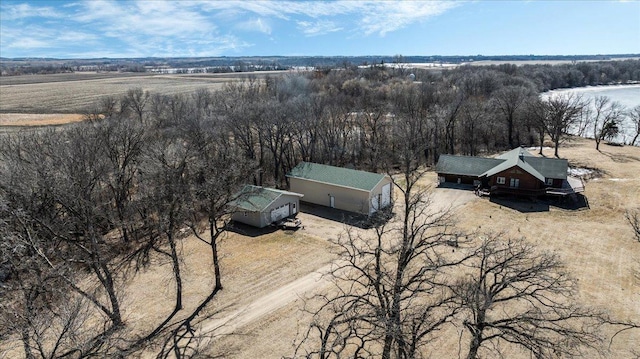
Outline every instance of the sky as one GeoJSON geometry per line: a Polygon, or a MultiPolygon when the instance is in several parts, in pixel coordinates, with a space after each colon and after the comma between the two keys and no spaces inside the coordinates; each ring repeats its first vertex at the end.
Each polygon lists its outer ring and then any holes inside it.
{"type": "Polygon", "coordinates": [[[80,0],[26,1],[0,0],[0,57],[47,57],[68,59],[73,58],[255,56],[276,56],[447,55],[579,55],[640,53],[640,0],[572,0],[568,1],[540,0],[518,1],[495,0],[457,1],[446,0],[368,1],[351,0],[299,1],[248,0],[244,1],[189,0],[172,1],[166,0],[80,0]]]}

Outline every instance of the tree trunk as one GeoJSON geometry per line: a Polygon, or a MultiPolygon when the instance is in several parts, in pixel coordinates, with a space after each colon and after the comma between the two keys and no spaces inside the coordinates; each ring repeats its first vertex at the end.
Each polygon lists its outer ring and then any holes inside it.
{"type": "Polygon", "coordinates": [[[111,307],[110,312],[106,312],[114,327],[119,327],[123,326],[123,322],[118,299],[116,293],[113,277],[107,263],[103,260],[98,241],[95,234],[90,237],[91,250],[90,254],[92,262],[92,267],[96,276],[107,293],[111,307]]]}
{"type": "Polygon", "coordinates": [[[175,240],[173,237],[173,233],[170,233],[168,239],[171,251],[172,264],[173,272],[176,283],[176,298],[175,302],[174,315],[178,311],[182,309],[182,283],[178,257],[175,240]]]}
{"type": "Polygon", "coordinates": [[[215,286],[214,290],[222,290],[220,267],[217,246],[217,239],[221,232],[216,229],[215,222],[210,218],[210,235],[211,239],[210,244],[212,252],[212,257],[214,269],[215,281],[215,286]]]}
{"type": "Polygon", "coordinates": [[[514,147],[513,136],[513,116],[509,116],[507,119],[508,135],[508,140],[510,149],[516,148],[514,147]]]}
{"type": "Polygon", "coordinates": [[[35,359],[30,342],[30,337],[28,332],[27,325],[22,325],[21,328],[21,337],[25,354],[25,358],[28,359],[35,359]]]}
{"type": "Polygon", "coordinates": [[[111,313],[109,317],[114,327],[120,327],[124,325],[115,288],[113,278],[109,270],[104,263],[100,263],[104,276],[103,285],[107,292],[111,306],[111,313]]]}
{"type": "Polygon", "coordinates": [[[468,354],[466,358],[469,359],[476,359],[480,345],[481,342],[479,337],[474,335],[470,344],[469,350],[468,354]]]}

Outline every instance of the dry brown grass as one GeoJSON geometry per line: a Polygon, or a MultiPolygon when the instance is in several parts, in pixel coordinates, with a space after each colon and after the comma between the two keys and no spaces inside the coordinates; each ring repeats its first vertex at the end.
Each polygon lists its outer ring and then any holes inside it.
{"type": "Polygon", "coordinates": [[[81,114],[35,114],[13,113],[0,113],[0,126],[44,126],[59,125],[82,121],[85,117],[81,114]]]}
{"type": "MultiPolygon", "coordinates": [[[[560,149],[560,156],[569,159],[571,166],[585,166],[602,170],[605,175],[587,182],[585,195],[589,198],[590,209],[574,211],[551,206],[546,212],[525,213],[491,202],[486,198],[470,201],[455,209],[461,230],[474,231],[502,232],[513,237],[523,237],[536,244],[540,249],[555,252],[564,260],[567,269],[579,282],[579,302],[607,311],[619,319],[640,321],[640,279],[637,274],[640,270],[640,244],[633,241],[631,231],[624,218],[624,211],[629,208],[640,206],[640,148],[602,146],[602,152],[596,151],[593,141],[574,138],[560,149]]],[[[301,312],[302,301],[298,300],[269,315],[262,320],[246,326],[238,335],[221,338],[214,342],[211,348],[212,353],[225,353],[226,358],[279,358],[293,353],[293,343],[300,331],[304,331],[310,320],[310,316],[301,312]]],[[[429,355],[436,357],[458,357],[460,330],[452,327],[440,333],[438,338],[430,346],[429,355]]],[[[626,332],[616,337],[611,347],[610,358],[630,358],[630,350],[640,347],[640,330],[626,332]]],[[[526,354],[513,349],[505,354],[512,358],[529,358],[526,354]]],[[[435,175],[428,173],[427,182],[435,182],[435,175]]],[[[553,151],[545,151],[545,155],[552,156],[553,151]]],[[[461,349],[463,356],[466,349],[464,345],[461,349]]]]}
{"type": "MultiPolygon", "coordinates": [[[[294,233],[277,231],[256,237],[250,237],[231,232],[220,244],[222,279],[224,288],[203,313],[203,317],[222,318],[227,314],[271,291],[313,271],[330,262],[334,257],[330,254],[329,245],[326,241],[306,235],[300,231],[294,233]]],[[[149,330],[171,312],[175,288],[172,281],[170,263],[165,260],[161,264],[141,273],[126,285],[125,303],[127,324],[133,333],[143,333],[149,330]]],[[[212,262],[209,246],[191,236],[182,241],[184,288],[185,314],[197,306],[210,292],[214,283],[212,262]]]]}

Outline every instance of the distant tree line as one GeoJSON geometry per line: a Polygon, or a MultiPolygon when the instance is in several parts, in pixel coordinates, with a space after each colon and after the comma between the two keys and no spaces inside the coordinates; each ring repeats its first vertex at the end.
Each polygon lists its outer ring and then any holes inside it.
{"type": "MultiPolygon", "coordinates": [[[[406,258],[406,272],[438,281],[439,264],[423,273],[413,265],[449,241],[448,223],[441,218],[426,224],[408,221],[426,210],[413,187],[420,172],[437,162],[440,153],[477,155],[550,140],[557,146],[570,125],[578,124],[584,105],[581,99],[570,96],[541,100],[537,93],[548,84],[545,73],[568,74],[574,67],[465,67],[443,72],[412,70],[415,82],[407,68],[374,65],[364,68],[351,66],[230,83],[216,93],[203,89],[190,94],[164,95],[135,88],[118,97],[104,97],[84,113],[87,121],[61,128],[7,134],[0,137],[0,285],[0,340],[16,339],[27,358],[129,355],[155,344],[159,357],[178,356],[199,350],[193,323],[222,288],[216,243],[228,227],[229,204],[244,183],[287,188],[286,173],[301,160],[380,172],[401,173],[406,177],[399,187],[404,193],[405,223],[400,247],[386,248],[386,231],[379,232],[380,248],[387,258],[406,258]],[[158,264],[153,258],[164,258],[172,266],[170,314],[145,333],[130,334],[124,315],[123,286],[138,271],[158,264]],[[183,266],[179,244],[182,237],[192,233],[208,244],[214,265],[212,269],[216,282],[195,310],[183,313],[183,266]]],[[[386,353],[414,353],[431,331],[418,325],[412,342],[392,333],[402,325],[396,310],[404,310],[404,301],[395,301],[399,307],[388,309],[392,319],[381,330],[386,353]]],[[[487,279],[479,276],[468,283],[448,283],[452,294],[475,294],[487,279]]],[[[640,61],[616,61],[611,77],[629,73],[639,75],[640,61]]],[[[494,256],[507,250],[490,241],[485,252],[470,249],[469,259],[494,256]]],[[[479,341],[470,351],[477,351],[482,344],[482,329],[487,323],[475,321],[464,325],[479,341]]],[[[423,287],[411,287],[395,288],[385,294],[394,297],[410,293],[423,300],[423,287]]],[[[413,317],[439,315],[439,305],[460,305],[460,295],[422,313],[412,312],[413,317]]],[[[464,300],[466,311],[489,310],[464,300]]],[[[354,242],[341,243],[348,252],[357,253],[354,242]]],[[[602,69],[606,64],[589,64],[589,68],[602,69]]],[[[437,288],[427,281],[425,291],[437,288]]],[[[397,285],[405,286],[404,278],[397,278],[397,285]]],[[[611,108],[604,101],[602,114],[611,108]]]]}

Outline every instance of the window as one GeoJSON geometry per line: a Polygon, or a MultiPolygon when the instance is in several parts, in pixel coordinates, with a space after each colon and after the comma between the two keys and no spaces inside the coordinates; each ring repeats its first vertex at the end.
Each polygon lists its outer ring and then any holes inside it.
{"type": "Polygon", "coordinates": [[[553,179],[551,178],[546,178],[546,185],[551,186],[553,185],[553,179]]]}
{"type": "Polygon", "coordinates": [[[505,181],[505,177],[497,177],[496,183],[499,184],[503,184],[507,183],[505,181]]]}
{"type": "Polygon", "coordinates": [[[510,187],[514,188],[518,188],[519,186],[519,179],[513,178],[511,178],[510,181],[510,187]]]}

